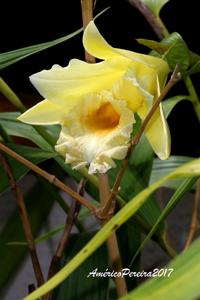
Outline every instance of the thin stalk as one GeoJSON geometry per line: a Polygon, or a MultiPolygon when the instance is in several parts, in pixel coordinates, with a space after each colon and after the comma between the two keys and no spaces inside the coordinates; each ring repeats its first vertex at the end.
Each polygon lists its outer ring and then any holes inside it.
{"type": "Polygon", "coordinates": [[[24,112],[26,109],[25,107],[19,98],[12,90],[2,78],[0,76],[0,93],[1,93],[8,99],[11,104],[17,108],[20,112],[24,112]]]}
{"type": "Polygon", "coordinates": [[[71,197],[79,202],[87,208],[93,213],[95,214],[96,210],[96,206],[95,206],[86,199],[84,198],[74,191],[69,187],[62,182],[52,174],[50,174],[44,170],[34,164],[15,152],[0,142],[0,150],[1,150],[21,163],[45,179],[52,184],[65,192],[71,196],[71,197]]]}
{"type": "MultiPolygon", "coordinates": [[[[83,28],[85,29],[88,24],[93,18],[93,0],[81,0],[81,8],[82,12],[83,28]]],[[[95,63],[95,58],[85,50],[85,58],[86,62],[91,63],[95,63]]]]}
{"type": "Polygon", "coordinates": [[[191,101],[193,105],[193,107],[197,116],[199,121],[200,121],[200,103],[199,98],[192,82],[191,78],[188,75],[184,80],[186,86],[190,95],[189,98],[191,101]]]}
{"type": "Polygon", "coordinates": [[[162,21],[160,19],[158,20],[157,16],[155,16],[153,12],[149,9],[147,5],[141,1],[139,0],[128,0],[129,3],[140,11],[141,13],[146,19],[149,24],[155,32],[157,36],[161,39],[166,35],[164,34],[169,34],[167,30],[163,25],[162,21]]]}
{"type": "Polygon", "coordinates": [[[4,155],[0,153],[0,160],[8,177],[10,185],[12,189],[15,196],[16,202],[21,220],[22,222],[23,228],[30,254],[34,271],[37,282],[37,285],[40,286],[44,283],[44,279],[39,261],[36,250],[34,238],[32,232],[31,226],[29,220],[25,204],[23,195],[21,190],[16,183],[11,169],[4,155]]]}
{"type": "MultiPolygon", "coordinates": [[[[122,270],[122,265],[120,253],[117,238],[115,231],[107,240],[107,243],[108,251],[111,263],[114,270],[114,271],[119,272],[122,270]]],[[[100,199],[102,207],[104,207],[109,199],[110,197],[110,191],[108,182],[108,178],[107,174],[99,174],[99,183],[100,199]]],[[[114,280],[116,284],[116,286],[118,297],[121,297],[127,294],[127,290],[125,278],[123,277],[115,277],[114,280]]],[[[102,221],[102,225],[103,225],[109,221],[112,216],[113,211],[111,205],[110,208],[112,212],[110,210],[108,211],[107,218],[105,217],[102,221]]]]}
{"type": "Polygon", "coordinates": [[[160,17],[158,15],[157,20],[157,21],[162,31],[164,37],[166,37],[170,35],[170,34],[168,30],[160,17]]]}
{"type": "MultiPolygon", "coordinates": [[[[59,268],[60,261],[65,248],[70,239],[71,231],[79,212],[81,207],[79,202],[75,201],[71,204],[68,215],[66,219],[66,222],[64,230],[54,255],[51,262],[48,273],[48,280],[52,277],[58,272],[59,268]]],[[[82,179],[78,187],[77,192],[80,195],[84,195],[85,180],[82,179]]],[[[51,292],[46,295],[45,300],[52,300],[53,294],[53,289],[51,292]]]]}

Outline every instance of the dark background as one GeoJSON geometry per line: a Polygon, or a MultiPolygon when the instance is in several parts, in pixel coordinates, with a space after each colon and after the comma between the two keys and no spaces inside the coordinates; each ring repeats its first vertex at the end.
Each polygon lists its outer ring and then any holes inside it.
{"type": "MultiPolygon", "coordinates": [[[[62,1],[37,2],[33,1],[24,3],[7,1],[1,4],[1,37],[0,52],[8,51],[27,46],[52,40],[68,34],[76,30],[82,26],[80,0],[62,1]]],[[[137,38],[158,39],[141,14],[125,0],[97,0],[95,11],[96,14],[110,5],[110,9],[95,22],[103,35],[111,45],[132,50],[137,52],[148,53],[148,49],[138,44],[135,39],[137,38]]],[[[17,93],[33,94],[38,95],[29,82],[28,76],[43,69],[49,69],[54,63],[66,66],[71,58],[85,59],[81,41],[82,35],[79,35],[66,42],[25,59],[1,71],[1,75],[15,91],[17,93]]],[[[200,141],[199,137],[200,127],[196,116],[190,103],[183,101],[174,110],[169,118],[169,122],[172,138],[172,154],[195,156],[200,156],[200,141]]],[[[197,0],[184,1],[176,0],[170,0],[163,9],[161,15],[170,32],[176,31],[180,33],[185,40],[191,50],[200,54],[199,29],[199,9],[197,0]]],[[[170,94],[188,94],[183,84],[178,84],[170,94]]],[[[200,96],[200,74],[192,76],[196,88],[200,96]]],[[[23,100],[26,105],[26,97],[23,100]]]]}

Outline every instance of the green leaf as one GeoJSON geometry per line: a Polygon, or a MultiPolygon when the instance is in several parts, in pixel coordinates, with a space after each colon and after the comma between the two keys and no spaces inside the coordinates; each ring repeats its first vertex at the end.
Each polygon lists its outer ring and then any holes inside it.
{"type": "Polygon", "coordinates": [[[183,71],[187,70],[190,64],[190,57],[189,50],[185,42],[181,36],[181,35],[176,32],[175,32],[170,35],[162,40],[160,43],[168,47],[167,51],[162,55],[163,59],[167,60],[168,64],[173,71],[175,67],[178,63],[181,68],[182,72],[183,71]]]}
{"type": "Polygon", "coordinates": [[[160,42],[158,42],[150,40],[142,39],[138,39],[139,43],[146,46],[155,51],[152,54],[159,56],[163,59],[167,61],[172,72],[178,63],[183,73],[189,68],[190,64],[190,53],[188,48],[182,37],[176,32],[174,32],[160,42]]]}
{"type": "Polygon", "coordinates": [[[146,39],[139,38],[137,39],[136,39],[138,43],[142,44],[142,45],[147,47],[157,52],[158,52],[158,54],[162,55],[168,50],[169,46],[162,43],[162,42],[146,39]]]}
{"type": "MultiPolygon", "coordinates": [[[[64,42],[70,39],[83,31],[83,28],[81,28],[70,34],[60,38],[54,40],[49,42],[38,44],[22,48],[7,52],[3,53],[0,53],[0,69],[2,69],[23,59],[29,56],[59,44],[64,42]]],[[[95,19],[109,9],[109,7],[100,12],[97,16],[96,14],[95,19]]]]}
{"type": "MultiPolygon", "coordinates": [[[[64,229],[65,225],[61,225],[52,230],[47,232],[44,234],[40,236],[35,239],[35,243],[38,244],[47,240],[51,238],[64,229]]],[[[12,241],[7,243],[7,246],[27,246],[27,242],[23,240],[24,241],[12,241]]]]}
{"type": "MultiPolygon", "coordinates": [[[[83,264],[67,279],[57,288],[52,299],[57,300],[66,299],[66,295],[68,300],[84,299],[85,300],[98,300],[107,299],[108,290],[109,286],[109,277],[93,277],[92,275],[88,277],[89,273],[97,269],[97,272],[105,272],[108,267],[108,262],[107,249],[105,244],[92,254],[87,261],[83,264]],[[81,284],[76,285],[79,281],[81,284]]],[[[91,238],[94,234],[88,233],[86,234],[79,234],[73,235],[70,239],[70,246],[66,247],[66,250],[62,259],[61,266],[62,267],[72,259],[91,238]]]]}
{"type": "MultiPolygon", "coordinates": [[[[157,159],[154,159],[152,171],[150,180],[150,184],[152,184],[158,180],[159,180],[159,178],[167,175],[176,170],[176,168],[181,166],[181,165],[190,161],[194,158],[190,157],[180,156],[172,156],[167,160],[163,161],[156,158],[157,159]]],[[[164,186],[167,187],[175,189],[177,189],[179,186],[184,180],[183,178],[178,178],[180,179],[174,179],[167,182],[166,182],[164,186]]]]}
{"type": "Polygon", "coordinates": [[[49,151],[33,147],[29,146],[18,145],[16,144],[10,143],[5,144],[14,151],[21,155],[22,156],[33,162],[37,162],[39,160],[44,161],[42,160],[53,158],[59,155],[54,151],[49,151]]]}
{"type": "Polygon", "coordinates": [[[189,75],[190,75],[200,72],[200,56],[197,54],[190,51],[190,59],[191,61],[190,70],[188,71],[189,75]]]}
{"type": "Polygon", "coordinates": [[[41,148],[47,150],[52,150],[52,148],[38,133],[34,128],[32,125],[27,124],[20,122],[15,119],[21,114],[16,112],[12,112],[10,113],[0,113],[0,124],[4,129],[7,133],[8,135],[21,137],[26,138],[30,140],[41,148]]]}
{"type": "Polygon", "coordinates": [[[190,191],[190,190],[194,185],[197,180],[197,177],[192,177],[184,180],[183,182],[176,191],[170,199],[166,206],[161,213],[159,217],[152,228],[139,247],[133,256],[130,264],[127,265],[131,266],[132,265],[135,259],[140,252],[144,247],[149,240],[156,231],[158,228],[160,223],[163,222],[173,209],[179,202],[186,193],[190,191]]]}
{"type": "MultiPolygon", "coordinates": [[[[200,158],[192,161],[180,167],[173,172],[166,176],[161,178],[156,182],[145,189],[141,192],[128,203],[109,221],[102,228],[89,242],[68,264],[59,271],[56,275],[35,291],[23,299],[26,300],[34,300],[40,297],[61,283],[65,279],[79,266],[98,248],[103,244],[108,237],[130,218],[139,209],[149,196],[151,194],[158,188],[164,184],[167,181],[177,177],[181,177],[190,176],[192,177],[200,175],[200,158]]],[[[199,285],[199,279],[198,281],[198,287],[199,285]]],[[[169,288],[168,291],[169,294],[169,288]]]]}
{"type": "MultiPolygon", "coordinates": [[[[141,229],[136,222],[134,222],[130,220],[123,224],[117,232],[117,235],[120,252],[121,257],[122,261],[122,267],[126,269],[129,265],[131,258],[136,252],[141,242],[141,229]]],[[[138,285],[137,279],[132,277],[133,278],[131,278],[127,276],[125,278],[128,290],[130,291],[138,285]]],[[[134,269],[135,271],[139,271],[140,267],[140,256],[137,257],[139,258],[134,261],[134,269]]]]}
{"type": "Polygon", "coordinates": [[[191,246],[187,251],[183,252],[167,266],[163,269],[165,270],[168,269],[168,275],[172,268],[172,272],[170,276],[163,276],[151,279],[126,296],[121,299],[126,300],[147,300],[168,299],[185,300],[189,300],[198,299],[200,295],[200,287],[199,283],[200,279],[200,239],[197,239],[191,246]]]}
{"type": "Polygon", "coordinates": [[[160,11],[164,5],[168,2],[170,1],[168,0],[141,0],[154,14],[158,17],[160,13],[160,11]]]}
{"type": "MultiPolygon", "coordinates": [[[[18,246],[8,247],[7,243],[15,239],[20,240],[24,240],[24,236],[21,221],[19,217],[18,211],[16,211],[8,220],[0,235],[0,256],[2,257],[1,262],[0,289],[2,289],[14,273],[17,267],[27,252],[27,248],[18,246]]],[[[52,206],[54,198],[56,191],[49,184],[45,183],[45,185],[41,183],[36,183],[25,198],[26,205],[32,229],[34,235],[38,232],[42,225],[45,221],[52,206]],[[45,187],[48,186],[48,189],[45,187]]]]}
{"type": "MultiPolygon", "coordinates": [[[[55,153],[50,151],[46,151],[36,148],[24,146],[21,146],[13,144],[8,144],[9,149],[10,148],[19,154],[23,156],[32,162],[36,164],[38,164],[48,159],[55,157],[55,153]]],[[[11,167],[15,180],[18,181],[24,176],[28,173],[29,169],[14,159],[8,156],[8,161],[11,167]]],[[[2,166],[0,164],[0,172],[1,176],[0,185],[0,194],[4,192],[8,187],[10,187],[7,176],[2,166]]]]}
{"type": "Polygon", "coordinates": [[[1,125],[0,123],[0,140],[1,140],[5,142],[9,142],[7,143],[12,142],[12,138],[11,140],[10,136],[8,136],[8,135],[4,129],[1,125]]]}
{"type": "Polygon", "coordinates": [[[177,104],[183,100],[190,100],[189,97],[190,96],[184,95],[179,95],[169,98],[162,102],[163,110],[166,118],[168,118],[168,117],[173,109],[177,104]]]}

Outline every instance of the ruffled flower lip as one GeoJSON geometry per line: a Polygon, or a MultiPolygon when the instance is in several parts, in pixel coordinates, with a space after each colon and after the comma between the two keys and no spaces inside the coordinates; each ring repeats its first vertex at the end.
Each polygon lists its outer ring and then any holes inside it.
{"type": "Polygon", "coordinates": [[[70,163],[74,169],[79,169],[85,166],[89,165],[89,173],[95,173],[97,172],[104,173],[111,168],[115,166],[114,159],[123,159],[126,155],[128,147],[128,144],[132,130],[132,126],[134,121],[134,114],[127,106],[125,101],[121,101],[114,99],[112,93],[104,90],[102,93],[96,94],[92,94],[85,96],[79,105],[69,113],[67,119],[62,121],[62,128],[59,139],[56,146],[56,150],[65,157],[66,163],[70,163]]]}

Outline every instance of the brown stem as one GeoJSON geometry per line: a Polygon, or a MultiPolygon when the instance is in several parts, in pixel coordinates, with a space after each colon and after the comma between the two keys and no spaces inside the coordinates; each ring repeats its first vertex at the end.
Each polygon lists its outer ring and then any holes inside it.
{"type": "Polygon", "coordinates": [[[198,217],[198,211],[200,203],[200,179],[198,179],[197,184],[196,191],[194,199],[192,215],[191,224],[189,233],[188,238],[185,245],[184,250],[187,250],[191,244],[193,240],[195,235],[199,228],[198,217]]]}
{"type": "MultiPolygon", "coordinates": [[[[115,231],[107,240],[108,251],[112,266],[114,271],[119,272],[121,272],[122,268],[122,264],[120,254],[117,238],[115,231]]],[[[107,202],[110,198],[110,192],[107,174],[100,174],[99,177],[100,200],[102,206],[105,206],[107,202]]],[[[121,297],[127,294],[127,290],[125,278],[123,277],[115,277],[115,281],[117,290],[118,297],[121,297]]],[[[102,221],[102,225],[103,225],[109,221],[109,220],[112,216],[109,209],[108,213],[107,218],[105,217],[102,221]]],[[[113,206],[110,206],[110,210],[111,208],[113,206]]]]}
{"type": "Polygon", "coordinates": [[[138,143],[150,120],[157,109],[161,102],[174,85],[176,83],[181,79],[181,74],[180,74],[178,66],[177,65],[171,77],[161,94],[155,102],[151,109],[144,120],[139,130],[131,142],[128,151],[126,158],[122,161],[121,167],[118,173],[114,184],[109,199],[104,206],[99,212],[100,216],[105,216],[108,212],[111,204],[115,198],[118,192],[120,184],[126,169],[131,154],[135,147],[138,143]]]}
{"type": "MultiPolygon", "coordinates": [[[[67,243],[69,240],[71,231],[73,226],[81,207],[79,202],[75,201],[73,201],[70,207],[68,215],[66,221],[65,227],[61,238],[55,253],[54,258],[59,262],[67,243]]],[[[78,193],[81,195],[85,194],[84,193],[85,180],[82,179],[79,185],[78,189],[78,193]]],[[[58,268],[53,267],[51,263],[51,266],[49,270],[48,279],[52,277],[55,273],[53,270],[58,268]]]]}
{"type": "MultiPolygon", "coordinates": [[[[81,0],[82,17],[83,23],[83,28],[85,29],[88,24],[93,18],[93,0],[81,0]]],[[[85,50],[85,61],[89,63],[95,63],[95,58],[85,50]]]]}
{"type": "Polygon", "coordinates": [[[38,258],[34,240],[26,208],[23,195],[21,190],[17,185],[14,178],[12,171],[7,161],[6,157],[4,157],[4,155],[0,153],[0,160],[7,174],[9,181],[11,187],[15,196],[16,201],[19,213],[22,223],[23,228],[30,254],[34,271],[37,282],[37,285],[40,286],[44,283],[44,279],[41,268],[38,258]]]}
{"type": "Polygon", "coordinates": [[[47,172],[34,164],[15,152],[6,146],[1,142],[0,143],[0,150],[1,150],[21,163],[39,175],[44,178],[49,182],[65,192],[71,196],[71,197],[79,202],[93,213],[95,214],[96,210],[96,206],[92,204],[86,199],[74,191],[66,185],[53,175],[47,172]]]}
{"type": "MultiPolygon", "coordinates": [[[[72,228],[74,224],[81,207],[79,202],[75,201],[73,201],[70,207],[68,215],[66,221],[65,227],[62,235],[55,253],[52,259],[49,269],[48,276],[48,280],[52,277],[58,272],[59,268],[59,263],[65,248],[69,240],[72,228]]],[[[81,195],[84,195],[85,180],[83,179],[82,179],[79,184],[77,192],[81,195]]],[[[45,300],[51,300],[53,295],[53,291],[52,291],[46,295],[45,300]]]]}
{"type": "Polygon", "coordinates": [[[147,21],[154,31],[161,41],[165,35],[169,33],[165,31],[167,30],[166,29],[162,24],[156,17],[153,12],[149,9],[147,5],[145,5],[142,1],[138,0],[128,0],[129,3],[140,11],[142,15],[146,18],[147,21]]]}

